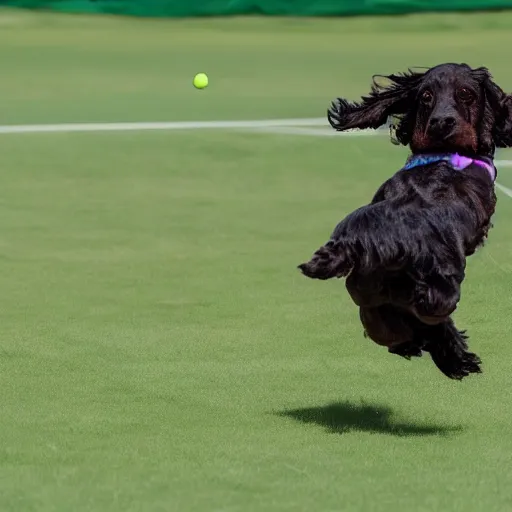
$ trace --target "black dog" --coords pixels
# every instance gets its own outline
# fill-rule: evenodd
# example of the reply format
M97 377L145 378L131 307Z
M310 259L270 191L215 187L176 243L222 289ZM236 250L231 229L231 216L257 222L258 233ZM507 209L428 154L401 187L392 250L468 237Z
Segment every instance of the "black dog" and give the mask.
M328 111L328 120L335 130L378 128L385 124L391 115L399 119L394 135L399 143L410 146L412 153L405 166L379 188L370 204L359 208L337 225L329 241L316 252L310 261L299 266L304 275L314 279L346 278L346 287L352 299L360 309L360 317L367 336L393 353L408 358L429 352L435 364L447 377L461 379L471 373L480 373L480 358L467 350L467 337L456 328L451 317L460 299L460 288L465 276L466 257L474 253L487 237L496 204L494 185L496 174L493 159L495 147L512 147L512 100L493 81L486 68L472 69L464 64L442 64L422 73L416 72L388 76L388 86L379 85L374 78L371 92L359 104L337 99Z

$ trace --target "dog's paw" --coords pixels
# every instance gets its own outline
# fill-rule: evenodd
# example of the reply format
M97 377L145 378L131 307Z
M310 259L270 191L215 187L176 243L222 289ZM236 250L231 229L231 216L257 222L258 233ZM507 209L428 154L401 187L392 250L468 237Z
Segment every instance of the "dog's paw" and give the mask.
M479 374L483 372L481 366L482 362L478 355L468 351L467 336L459 332L456 338L452 340L442 340L441 343L431 344L427 349L430 353L432 359L441 372L449 378L455 380L461 380L471 374Z
M422 348L410 342L405 342L407 343L402 343L398 345L388 348L388 352L392 354L398 355L408 360L409 360L413 357L422 357Z
M328 109L327 114L328 121L333 128L338 131L341 131L345 129L347 119L347 115L351 112L352 108L351 103L346 100L342 98L338 98L333 101L330 108Z
M469 352L465 352L459 355L459 359L454 359L444 364L440 365L435 361L440 370L449 378L455 380L461 380L471 374L479 374L483 372L481 367L482 361L476 354Z

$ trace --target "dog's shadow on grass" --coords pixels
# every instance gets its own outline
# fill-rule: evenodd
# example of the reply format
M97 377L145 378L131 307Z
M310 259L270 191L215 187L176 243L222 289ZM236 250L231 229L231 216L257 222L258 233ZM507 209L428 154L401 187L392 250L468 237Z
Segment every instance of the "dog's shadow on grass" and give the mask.
M443 436L459 432L463 429L459 426L439 425L426 423L424 424L396 419L393 410L388 407L347 402L338 402L322 406L281 411L277 413L280 417L288 417L306 424L315 424L325 428L331 433L342 434L354 431L384 434L404 437L409 436Z

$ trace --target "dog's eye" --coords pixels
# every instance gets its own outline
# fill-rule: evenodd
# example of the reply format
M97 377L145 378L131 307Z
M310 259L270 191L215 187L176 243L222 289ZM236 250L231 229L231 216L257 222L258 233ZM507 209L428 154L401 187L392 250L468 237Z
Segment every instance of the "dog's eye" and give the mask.
M459 98L464 102L466 103L470 103L472 102L474 97L473 92L466 88L460 88L457 93Z
M428 90L427 90L423 92L421 96L421 101L426 104L428 104L432 102L433 98L433 94Z

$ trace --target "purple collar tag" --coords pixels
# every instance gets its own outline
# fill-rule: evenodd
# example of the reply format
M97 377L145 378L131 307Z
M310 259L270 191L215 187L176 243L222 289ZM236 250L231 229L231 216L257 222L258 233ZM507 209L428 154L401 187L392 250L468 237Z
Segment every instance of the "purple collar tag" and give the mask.
M485 168L489 173L492 180L494 182L496 178L496 170L494 166L488 163L483 160L475 159L455 154L451 156L450 162L456 170L463 170L472 164Z

